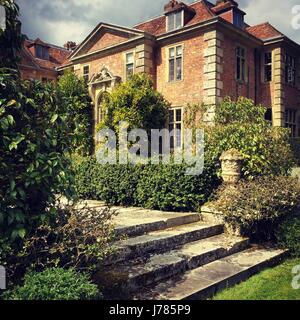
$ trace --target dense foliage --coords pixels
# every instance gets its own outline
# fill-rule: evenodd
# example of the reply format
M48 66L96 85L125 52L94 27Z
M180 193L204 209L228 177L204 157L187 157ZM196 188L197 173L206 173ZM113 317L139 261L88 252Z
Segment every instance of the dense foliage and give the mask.
M164 128L166 120L169 104L160 93L154 90L152 81L146 74L135 74L128 81L118 85L108 97L104 100L102 109L103 121L98 125L98 129L109 128L118 134L119 124L122 120L128 122L128 130L137 129L142 129L147 130Z
M289 130L282 128L276 128L271 126L269 122L263 119L266 111L265 107L254 105L253 101L245 98L239 98L237 102L232 101L230 98L226 98L216 109L215 126L206 126L205 129L206 152L210 154L211 159L217 161L223 152L233 148L238 150L244 157L242 172L245 178L252 179L257 176L270 175L268 176L287 175L290 171L294 163L294 158L289 141Z
M21 24L18 19L19 13L19 8L17 4L12 0L0 0L0 5L5 8L6 16L6 26L5 30L0 29L0 68L5 67L12 68L16 69L16 64L18 60L18 53L21 49L23 38L21 34Z
M36 271L41 271L46 268L59 267L67 268L71 267L81 271L86 270L93 271L96 266L103 260L105 256L112 252L111 242L114 236L112 218L117 213L109 208L97 209L93 209L80 205L65 205L62 207L58 208L55 216L51 224L43 224L36 228L24 241L22 246L17 250L12 251L7 247L7 255L3 257L4 262L9 265L8 272L9 285L14 284L21 280L27 269L32 269ZM2 263L0 254L0 265Z
M4 295L4 300L88 300L97 299L100 297L96 285L91 283L88 275L84 273L79 273L72 269L65 270L60 268L51 268L39 273L35 272L31 272L25 275L24 284L25 285L17 287L11 291L6 292Z
M59 78L57 86L57 93L60 100L60 105L67 113L67 120L70 133L71 131L70 144L70 148L75 152L84 155L88 155L91 153L93 144L92 119L92 102L89 95L87 86L83 79L79 79L74 73L69 72Z
M200 205L206 202L213 189L219 184L214 164L207 163L203 174L196 176L186 175L187 165L164 164L154 165L100 165L93 156L75 161L74 164L76 174L75 181L75 186L79 196L84 199L92 199L105 201L114 205L135 205L153 209L183 211L195 210Z
M279 226L277 231L276 232L276 237L278 242L283 248L287 248L290 249L291 253L296 256L300 257L300 219L299 212L298 214L292 215L290 216L282 222Z
M15 72L5 69L0 69L0 182L1 186L0 199L0 228L1 234L12 239L23 238L27 232L48 218L54 211L55 194L60 193L68 194L71 189L68 189L70 178L68 172L69 160L64 156L70 149L69 128L65 110L59 104L52 84L44 84L37 82L21 82Z
M213 207L218 211L222 213L226 223L234 229L240 230L243 235L249 236L259 241L268 240L274 240L274 234L277 227L281 221L292 213L296 209L300 202L300 188L298 180L288 177L279 177L273 178L266 177L260 178L253 181L240 181L237 185L227 186L222 186L216 194L216 200L212 202Z

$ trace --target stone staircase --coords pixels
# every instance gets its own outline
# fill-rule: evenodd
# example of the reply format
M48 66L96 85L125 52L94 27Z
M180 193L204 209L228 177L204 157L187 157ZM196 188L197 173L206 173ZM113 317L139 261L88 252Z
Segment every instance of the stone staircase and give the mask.
M248 239L224 234L224 225L213 221L203 220L201 215L194 213L181 214L139 209L140 208L118 208L120 213L116 221L116 231L119 236L126 234L129 236L116 242L114 253L106 259L103 266L95 275L94 280L103 286L103 291L107 299L172 300L195 299L207 299L213 296L216 292L245 280L266 267L273 266L285 258L288 252L283 250L267 247L251 245Z

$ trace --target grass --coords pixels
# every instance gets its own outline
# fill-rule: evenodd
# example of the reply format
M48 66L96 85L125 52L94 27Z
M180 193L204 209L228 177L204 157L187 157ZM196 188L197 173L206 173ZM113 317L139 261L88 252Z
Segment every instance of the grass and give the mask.
M264 271L252 277L248 280L232 288L226 289L215 296L213 300L300 300L300 289L296 290L291 285L293 277L297 276L292 274L292 270L295 266L300 265L300 259L290 259L278 266ZM298 281L299 285L300 281Z

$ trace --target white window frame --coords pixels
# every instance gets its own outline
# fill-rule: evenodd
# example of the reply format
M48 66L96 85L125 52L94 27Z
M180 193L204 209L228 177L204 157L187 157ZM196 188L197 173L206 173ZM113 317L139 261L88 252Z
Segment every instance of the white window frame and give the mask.
M183 146L183 138L184 124L183 120L184 114L184 108L182 107L174 107L169 109L169 120L168 125L170 136L170 144L171 150L177 149L181 149ZM171 136L171 132L176 129L179 124L181 128L180 135L180 145L178 142L178 137L175 133L174 137ZM177 120L177 111L179 111L179 109L181 113L180 120ZM173 113L173 121L171 121L170 113ZM171 144L171 143L171 139L173 139L173 148Z
M169 32L180 29L181 28L184 26L184 10L182 10L180 11L168 14L167 16L166 23L166 28L167 32ZM181 25L178 27L176 27L176 15L179 14L181 15ZM169 20L170 16L174 16L174 23L173 28L169 29Z
M83 78L86 84L87 83L90 81L90 65L88 64L84 65L83 64L82 70ZM88 68L88 73L85 73L85 68Z
M127 80L129 79L131 75L129 77L128 72L128 66L131 65L132 65L132 76L135 72L135 53L134 51L130 51L125 53L125 79ZM133 60L133 62L128 63L127 60L127 56L129 55L132 54Z
M178 82L183 80L184 53L184 48L183 44L177 44L177 45L169 47L167 49L168 73L168 82L172 83L174 82ZM177 62L180 58L181 60L181 75L180 79L177 79ZM170 75L171 67L171 61L174 60L174 79L171 79ZM177 55L177 49L180 48L181 48L181 55ZM170 57L172 56L170 55L172 48L174 51L174 57Z
M266 83L272 82L273 76L273 67L272 69L273 63L273 56L272 51L267 51L269 52L264 52L263 57L263 81ZM266 77L266 68L271 68L271 78L269 81ZM271 55L271 62L266 62L266 55L269 54Z

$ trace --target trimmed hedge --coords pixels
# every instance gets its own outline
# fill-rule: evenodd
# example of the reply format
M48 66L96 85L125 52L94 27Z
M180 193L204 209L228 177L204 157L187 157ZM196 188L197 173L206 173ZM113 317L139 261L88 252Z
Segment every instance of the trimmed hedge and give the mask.
M129 206L133 205L151 209L156 209L166 211L188 211L195 210L206 202L214 189L219 186L220 181L216 174L216 169L214 164L207 163L203 174L196 176L185 175L187 165L183 164L179 165L165 165L161 164L157 165L99 165L94 157L87 157L75 160L75 186L79 198L105 201L111 205L120 205Z

